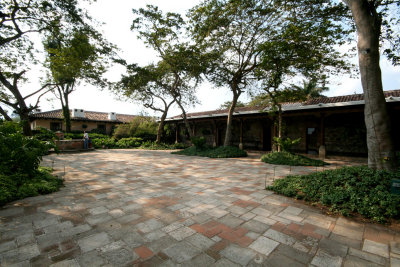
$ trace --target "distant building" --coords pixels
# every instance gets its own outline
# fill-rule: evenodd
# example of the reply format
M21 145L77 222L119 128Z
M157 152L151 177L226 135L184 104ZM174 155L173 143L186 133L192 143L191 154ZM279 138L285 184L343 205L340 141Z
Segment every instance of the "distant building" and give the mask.
M106 112L100 112L86 111L82 109L70 109L71 119L71 131L81 131L85 130L90 132L95 129L106 134L110 134L114 126L119 124L132 122L131 121L137 116L133 115L118 114L114 112L104 113ZM40 127L46 128L55 131L65 131L65 123L64 125L62 110L58 109L59 110L55 110L44 112L40 112L34 113L29 116L32 130L34 130Z
M364 97L362 93L353 95L315 98L308 101L282 104L283 116L283 137L288 137L292 139L301 138L301 142L293 147L294 151L313 154L318 154L366 155L368 151L366 141L366 129L364 121ZM273 136L276 136L277 128L271 115L269 106L263 107L244 107L236 108L233 115L232 145L246 149L271 150L273 143ZM227 116L228 110L215 110L206 112L188 113L187 117L195 136L203 136L209 145L220 146L224 143ZM400 90L384 91L384 93L392 126L392 133L396 150L400 151ZM182 116L175 116L167 119L167 123L174 127L176 131L176 142L184 142L188 140Z

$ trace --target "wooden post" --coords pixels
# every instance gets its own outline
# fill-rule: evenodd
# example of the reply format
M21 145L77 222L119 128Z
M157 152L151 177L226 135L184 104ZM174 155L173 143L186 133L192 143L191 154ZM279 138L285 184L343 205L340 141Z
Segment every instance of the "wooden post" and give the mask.
M193 123L192 132L193 136L196 136L196 125L194 121Z
M240 119L240 138L239 149L243 149L243 119Z
M217 146L218 138L218 131L217 127L216 122L215 120L211 121L214 123L212 123L213 127L213 134L214 138L213 143L213 147L216 147Z
M180 124L176 123L176 138L175 143L179 143L179 125Z
M324 114L321 114L320 120L319 139L319 157L323 159L326 157L325 137L325 128L324 121L325 117Z

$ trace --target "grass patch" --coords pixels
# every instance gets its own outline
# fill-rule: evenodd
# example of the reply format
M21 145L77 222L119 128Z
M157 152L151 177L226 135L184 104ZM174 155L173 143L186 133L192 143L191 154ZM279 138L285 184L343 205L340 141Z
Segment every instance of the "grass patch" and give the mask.
M335 170L329 170L301 176L289 176L283 179L275 180L272 186L266 188L286 196L321 204L327 207L332 211L346 216L350 216L356 213L360 214L364 217L376 222L383 223L391 219L400 219L400 196L390 194L390 185L391 179L400 179L400 172L375 171L365 166L359 166L357 167L346 167Z
M201 149L194 147L196 146L192 146L190 147L185 149L181 151L173 152L172 153L172 154L176 154L190 156L199 156L213 158L228 158L245 157L247 156L247 152L236 147L228 146L229 147L220 146L222 147L212 148L206 147Z
M52 175L51 172L51 168L39 167L34 173L32 177L27 174L23 174L19 173L11 175L0 174L0 206L4 205L9 202L16 200L21 199L28 197L51 193L59 190L63 183L61 179Z
M301 166L320 166L329 165L329 164L323 161L309 158L301 155L294 154L284 151L282 152L273 152L266 154L261 157L261 161L267 163L280 165Z

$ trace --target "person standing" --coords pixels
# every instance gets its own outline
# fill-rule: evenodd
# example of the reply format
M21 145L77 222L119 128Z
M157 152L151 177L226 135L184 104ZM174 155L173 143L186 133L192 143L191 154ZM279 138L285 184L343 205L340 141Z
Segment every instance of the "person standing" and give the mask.
M88 145L89 139L88 132L87 134L85 130L84 132L84 149L88 149Z

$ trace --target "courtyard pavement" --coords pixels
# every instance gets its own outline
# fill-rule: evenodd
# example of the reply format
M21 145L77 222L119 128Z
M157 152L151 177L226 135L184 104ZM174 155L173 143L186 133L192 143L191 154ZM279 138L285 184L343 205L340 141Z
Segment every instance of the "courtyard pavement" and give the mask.
M317 209L265 190L265 185L284 175L310 173L317 168L276 166L260 162L257 155L248 158L234 159L213 159L172 155L167 151L123 150L101 150L93 152L78 154L48 155L44 159L43 165L54 167L56 174L65 179L65 186L58 192L14 202L0 209L0 266L225 266L400 266L400 233L383 226L357 222L344 218L325 215ZM329 167L334 168L344 163L339 160Z

